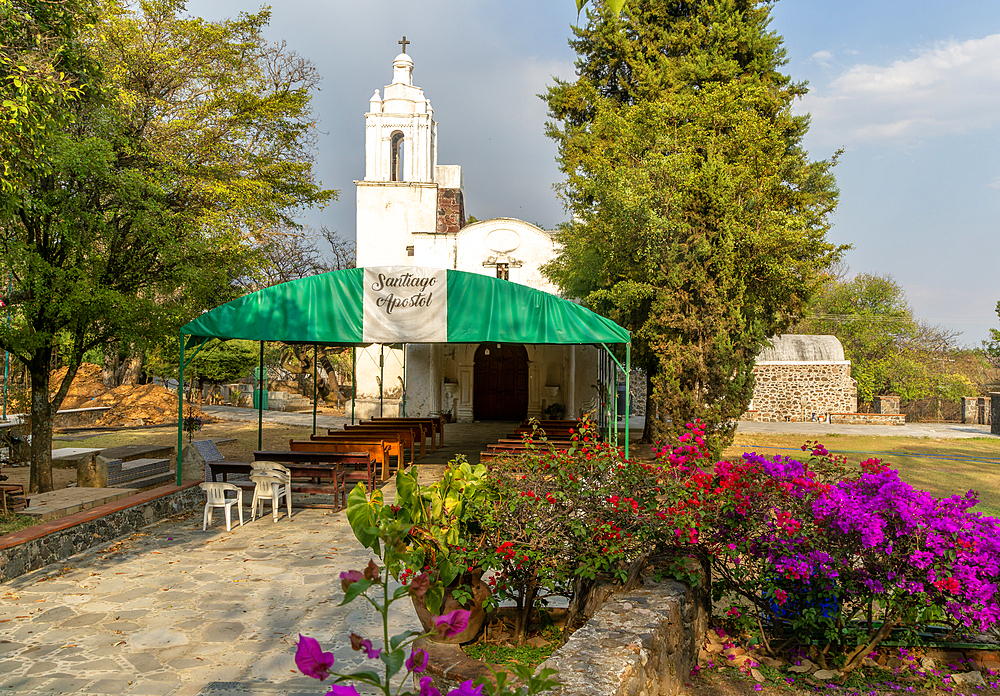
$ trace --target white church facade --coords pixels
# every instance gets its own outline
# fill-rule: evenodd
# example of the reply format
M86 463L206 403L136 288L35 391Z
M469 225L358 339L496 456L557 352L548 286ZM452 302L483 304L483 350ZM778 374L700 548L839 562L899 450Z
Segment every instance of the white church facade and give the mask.
M394 58L392 83L371 97L365 119L365 179L357 181L357 266L409 266L451 269L493 276L548 292L557 292L540 270L558 251L550 233L524 221L503 217L466 224L465 187L460 166L437 164L438 131L430 101L413 82L413 60L405 51ZM597 394L598 349L590 346L483 344L411 344L404 346L374 345L358 350L356 366L357 399L353 405L357 417L400 414L419 416L450 413L455 420L518 420L528 417L542 417L554 403L565 407L566 417L578 415L592 405Z

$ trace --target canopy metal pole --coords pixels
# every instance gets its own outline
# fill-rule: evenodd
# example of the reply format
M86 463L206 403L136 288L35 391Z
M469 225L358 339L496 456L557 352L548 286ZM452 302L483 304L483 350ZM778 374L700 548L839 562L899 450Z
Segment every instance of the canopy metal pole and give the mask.
M3 420L6 420L7 414L8 390L9 374L9 353L5 350L4 357L4 378L3 401L3 407L2 416Z
M316 436L317 426L317 412L318 390L318 372L317 368L318 356L318 348L317 344L314 344L314 349L313 380L314 384L313 403L312 434Z
M182 468L183 432L183 424L184 418L183 414L184 370L185 365L193 361L205 344L209 339L205 337L195 346L192 355L185 362L185 336L179 333L178 394L178 437L177 456L176 479L177 485L181 486Z
M185 339L183 334L179 334L179 363L178 386L178 414L177 447L176 485L180 486L182 482L182 460L183 438L183 424L184 386L184 349Z
M626 387L625 391L626 395L625 412L625 431L624 438L625 458L629 459L629 444L630 440L629 417L631 397L630 386L630 363L631 341L626 346L626 362L625 381Z
M356 376L356 347L352 347L351 351L352 359L352 394L351 417L351 424L355 425L355 410L357 393Z
M262 418L265 394L265 384L266 382L264 370L264 340L260 341L259 364L258 403L258 450L262 450Z
M624 371L625 375L625 456L628 457L629 441L629 419L630 383L630 356L631 342L625 344L626 360L624 367L615 357L606 344L601 344L606 353L617 366ZM617 427L617 373L615 373L614 396L614 436L613 441L616 447L618 442Z
M4 379L2 416L5 421L7 417L8 394L9 374L9 352L5 350L4 355ZM8 279L7 295L10 295L12 288L12 281L10 273ZM10 314L8 310L6 313L6 323L9 328L10 325Z
M380 369L379 392L380 412L379 416L384 418L384 409L383 405L384 391L384 344L380 344L380 358L379 363Z

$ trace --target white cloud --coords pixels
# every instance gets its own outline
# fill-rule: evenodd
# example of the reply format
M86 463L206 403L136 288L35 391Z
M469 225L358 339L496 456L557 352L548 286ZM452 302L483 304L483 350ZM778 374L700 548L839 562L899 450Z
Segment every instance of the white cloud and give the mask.
M833 59L833 53L828 50L822 50L812 54L811 59L815 61L824 66L829 64Z
M989 187L996 189L1000 189L1000 177L996 177L993 181L986 185Z
M911 142L930 137L952 134L965 134L990 128L1000 120L1000 33L978 39L937 43L934 47L919 50L914 58L897 60L887 66L860 64L851 67L824 88L816 89L802 101L801 108L813 114L813 134L822 134L827 140L848 146L864 142L881 141Z

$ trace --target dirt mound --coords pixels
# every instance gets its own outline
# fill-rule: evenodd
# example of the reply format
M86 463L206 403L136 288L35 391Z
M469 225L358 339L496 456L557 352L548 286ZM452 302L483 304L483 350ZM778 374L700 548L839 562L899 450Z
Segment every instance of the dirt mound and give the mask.
M97 423L104 426L133 426L177 422L177 395L157 384L135 385L123 385L110 390L105 387L101 378L102 370L100 366L84 363L79 369L61 409L82 408L104 406L111 407ZM66 373L66 367L53 372L49 378L53 394ZM186 404L185 415L201 415L200 409L195 404Z
M60 408L65 409L83 408L89 406L104 405L88 403L93 399L101 396L108 392L102 381L102 370L100 366L84 362L79 368L68 393ZM68 368L61 368L50 373L50 395L54 395L66 374Z

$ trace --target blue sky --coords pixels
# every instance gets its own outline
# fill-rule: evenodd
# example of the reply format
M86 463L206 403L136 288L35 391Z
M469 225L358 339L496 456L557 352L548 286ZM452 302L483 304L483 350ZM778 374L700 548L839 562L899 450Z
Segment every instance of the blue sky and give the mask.
M795 109L813 116L805 144L814 158L826 158L839 148L845 149L836 173L842 196L830 240L855 245L846 258L852 272L889 273L902 284L917 317L962 332L961 342L977 346L1000 323L994 310L1000 294L1000 1L959 0L947 6L923 0L839 0L835 2L782 0L775 5L773 28L784 37L789 61L785 72L810 84L810 93ZM324 185L341 191L340 200L324 210L304 213L303 222L314 227L325 225L353 238L355 198L353 181L364 176L364 116L371 93L391 81L391 63L403 33L412 42L407 50L415 62L414 81L431 100L439 126L439 164L462 164L469 212L477 217L512 216L550 228L566 217L552 187L560 180L553 144L544 137L545 106L537 96L555 76L572 79L574 55L566 42L576 15L573 0L415 0L299 0L274 4L268 38L288 40L289 46L316 64L325 81L313 104L322 123L316 170ZM244 0L195 0L188 5L189 13L216 20L260 7Z

